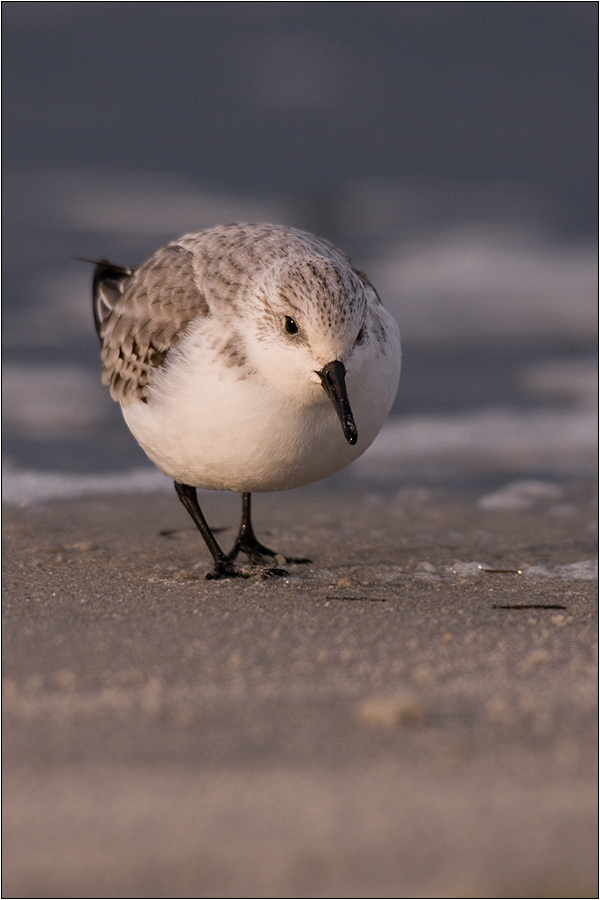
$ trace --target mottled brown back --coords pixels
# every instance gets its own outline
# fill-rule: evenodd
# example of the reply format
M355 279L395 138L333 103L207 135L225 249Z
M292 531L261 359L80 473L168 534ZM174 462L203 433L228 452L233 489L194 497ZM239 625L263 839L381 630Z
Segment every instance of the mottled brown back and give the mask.
M103 383L110 385L111 396L117 401L147 400L147 392L152 370L162 365L168 352L175 345L177 337L184 333L191 320L208 314L208 305L196 282L191 252L175 244L161 249L120 285L122 290L120 296L115 292L114 283L100 282L97 286L96 309L100 310L99 332L102 344ZM111 309L106 297L112 290L114 304Z
M310 267L307 260L324 261L299 282L309 292L330 287L323 295L325 314L339 318L345 314L346 294L339 273L351 273L366 285L371 285L365 275L339 250L327 241L296 229L266 224L231 224L184 236L156 253L136 271L100 262L95 273L95 317L102 345L103 382L109 385L113 399L125 403L137 400L147 401L152 371L163 364L167 355L194 319L208 315L211 308L221 319L230 318L234 340L235 326L241 314L239 304L248 302L254 286L277 261L284 260L289 264L288 279L282 274L282 291L296 271L295 265L299 260ZM298 286L291 285L287 292L293 306L293 294Z

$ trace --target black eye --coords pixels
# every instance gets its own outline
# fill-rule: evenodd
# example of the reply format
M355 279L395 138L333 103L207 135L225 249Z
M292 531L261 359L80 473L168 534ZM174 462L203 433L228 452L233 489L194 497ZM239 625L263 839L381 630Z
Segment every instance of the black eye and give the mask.
M297 324L294 319L289 316L285 316L285 327L286 333L291 334L289 335L294 335L298 333L298 328Z

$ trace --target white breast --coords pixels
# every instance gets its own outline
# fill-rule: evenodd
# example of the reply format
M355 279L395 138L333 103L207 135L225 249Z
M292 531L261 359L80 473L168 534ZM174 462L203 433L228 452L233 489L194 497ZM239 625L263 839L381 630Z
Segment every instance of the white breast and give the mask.
M193 335L184 341L175 359L160 373L147 403L136 402L123 408L124 417L131 431L152 461L164 472L178 482L204 488L240 491L273 491L293 488L319 480L343 468L363 453L373 441L387 417L396 393L400 367L399 339L391 340L387 354L373 357L360 371L347 370L348 393L358 430L358 443L351 447L347 442L332 404L321 389L315 392L314 400L296 402L276 389L276 381L267 382L259 373L226 365L200 335Z

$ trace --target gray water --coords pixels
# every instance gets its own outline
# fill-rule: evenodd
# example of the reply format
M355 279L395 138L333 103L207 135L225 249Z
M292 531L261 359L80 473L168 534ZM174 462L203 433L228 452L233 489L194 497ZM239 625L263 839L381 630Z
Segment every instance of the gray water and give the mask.
M176 236L228 221L272 221L309 229L337 243L364 268L401 326L404 370L389 426L347 477L431 480L519 477L585 477L595 471L597 295L595 212L594 53L592 4L183 4L3 4L5 129L3 313L3 437L5 496L31 500L22 478L51 472L63 485L77 477L151 469L100 382L98 350L91 314L91 268L72 257L100 258L135 265Z

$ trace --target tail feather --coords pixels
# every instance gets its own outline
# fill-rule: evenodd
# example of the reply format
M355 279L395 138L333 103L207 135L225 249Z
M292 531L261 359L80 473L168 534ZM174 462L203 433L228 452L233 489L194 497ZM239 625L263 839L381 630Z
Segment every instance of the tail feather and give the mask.
M93 278L93 307L95 326L99 337L101 337L101 328L103 323L111 313L116 303L123 293L127 281L135 272L134 268L114 264L105 259L99 260L93 260L78 258L82 261L92 263L95 267Z

